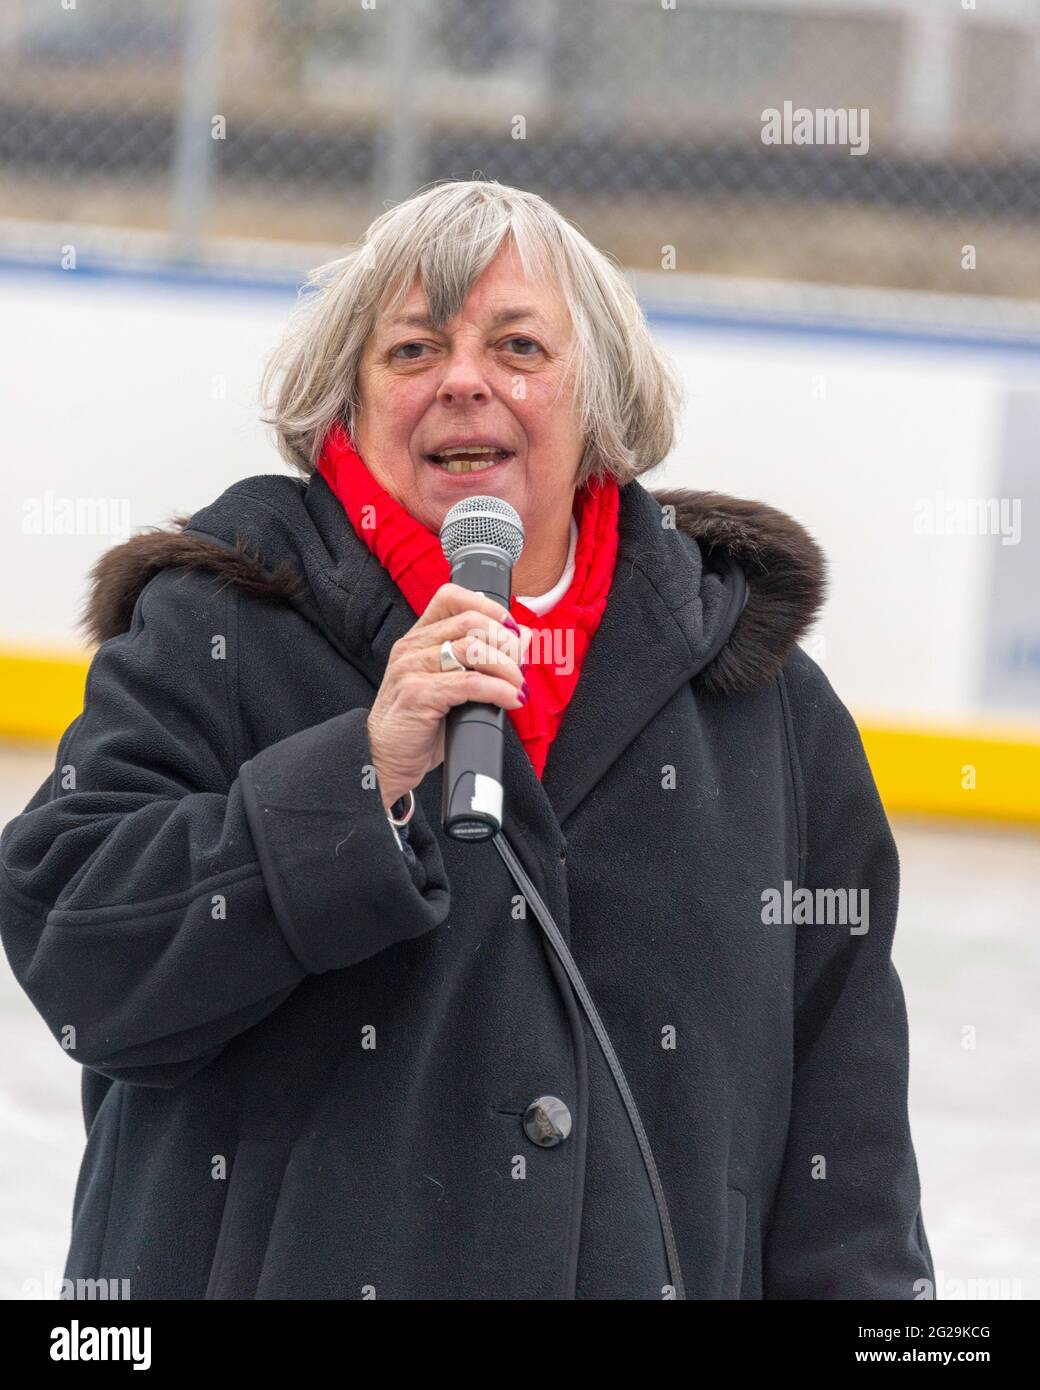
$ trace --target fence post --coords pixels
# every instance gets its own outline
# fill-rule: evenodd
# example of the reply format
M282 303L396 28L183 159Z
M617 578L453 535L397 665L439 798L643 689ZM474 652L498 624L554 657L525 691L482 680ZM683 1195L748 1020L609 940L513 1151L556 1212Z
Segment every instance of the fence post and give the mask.
M421 148L418 126L416 94L421 79L420 54L428 61L426 40L428 12L427 0L390 0L390 7L384 70L387 75L387 109L390 114L377 142L377 155L373 171L372 199L376 214L384 210L384 200L398 201L410 196L418 185Z
M172 232L174 257L187 261L201 259L209 211L215 150L211 130L212 117L216 115L221 83L225 13L225 0L190 0L186 14L182 61L182 76L172 166Z

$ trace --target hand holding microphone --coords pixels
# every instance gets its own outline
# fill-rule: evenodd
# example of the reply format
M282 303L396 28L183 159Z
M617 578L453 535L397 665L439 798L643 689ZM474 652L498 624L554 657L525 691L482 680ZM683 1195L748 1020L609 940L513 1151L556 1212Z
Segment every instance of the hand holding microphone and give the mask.
M451 709L446 717L442 807L442 827L453 839L483 841L501 830L504 793L503 784L504 710L476 697ZM520 516L510 504L495 496L472 496L457 502L446 514L440 532L442 547L451 567L451 581L486 598L499 601L508 613L513 568L522 553L525 536Z
M442 545L452 567L452 580L441 586L414 626L393 645L384 676L367 721L370 748L385 808L418 786L428 772L445 763L442 821L447 832L463 839L484 839L501 827L503 711L522 707L523 670L533 632L525 626L516 631L508 610L512 568L522 549L524 529L514 508L494 497L469 497L450 509L441 530ZM444 643L467 670L445 670L442 650Z

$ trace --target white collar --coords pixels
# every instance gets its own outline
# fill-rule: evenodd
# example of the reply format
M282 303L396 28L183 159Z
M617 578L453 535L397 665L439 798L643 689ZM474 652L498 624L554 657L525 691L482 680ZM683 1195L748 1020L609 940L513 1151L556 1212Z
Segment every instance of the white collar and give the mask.
M578 525L572 513L570 520L569 544L567 560L561 577L551 589L539 596L517 596L518 601L538 615L543 615L565 596L572 582L575 565L574 561L578 532Z

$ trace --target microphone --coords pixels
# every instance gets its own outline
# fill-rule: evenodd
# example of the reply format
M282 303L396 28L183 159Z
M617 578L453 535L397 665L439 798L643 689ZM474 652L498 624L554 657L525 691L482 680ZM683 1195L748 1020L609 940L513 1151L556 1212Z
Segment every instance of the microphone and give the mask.
M450 708L445 718L445 753L443 766L442 827L447 834L459 840L482 841L501 831L503 798L502 778L505 710L492 703L469 702ZM512 569L522 553L525 538L521 517L509 503L488 494L463 498L448 511L440 530L441 546L450 566L452 583L483 594L510 608Z

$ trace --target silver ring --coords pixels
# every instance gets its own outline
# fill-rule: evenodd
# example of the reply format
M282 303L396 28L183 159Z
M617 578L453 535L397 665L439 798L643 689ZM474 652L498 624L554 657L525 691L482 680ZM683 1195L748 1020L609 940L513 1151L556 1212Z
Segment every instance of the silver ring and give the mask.
M452 643L449 638L441 644L440 653L440 667L443 672L456 671L465 671L470 669L461 662L453 651Z

